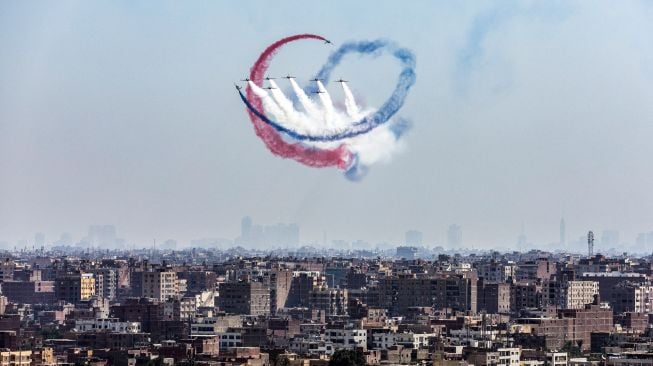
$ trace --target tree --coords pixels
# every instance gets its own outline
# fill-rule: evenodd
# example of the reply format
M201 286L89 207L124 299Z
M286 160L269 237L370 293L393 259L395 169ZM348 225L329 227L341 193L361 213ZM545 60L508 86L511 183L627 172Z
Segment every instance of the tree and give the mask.
M365 366L366 364L365 356L361 350L340 349L335 351L329 362L329 366Z
M287 356L283 355L280 355L277 357L276 366L290 366L290 361Z
M565 344L561 349L561 351L566 352L568 353L570 357L580 357L583 355L582 350L582 340L581 340L576 343L574 343L570 341L565 342Z

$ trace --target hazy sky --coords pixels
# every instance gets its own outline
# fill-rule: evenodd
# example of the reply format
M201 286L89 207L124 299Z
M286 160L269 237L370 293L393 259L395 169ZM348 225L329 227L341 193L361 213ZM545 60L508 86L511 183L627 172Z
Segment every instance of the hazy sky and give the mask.
M0 241L32 240L34 232L44 232L49 242L65 231L81 235L89 224L116 224L120 235L134 241L237 236L241 216L248 214L261 223L294 222L301 224L303 240L321 240L324 229L330 238L400 242L406 229L419 228L427 243L443 243L448 224L462 225L465 244L514 246L523 222L528 238L540 246L557 241L560 217L566 217L568 237L574 239L590 230L619 229L623 240L632 243L637 232L653 231L653 4L648 1L590 1L488 2L446 1L252 1L168 2L98 1L60 2L0 1ZM400 114L414 123L404 140L406 148L388 164L374 166L363 182L351 183L337 169L312 169L272 156L256 136L232 84L245 75L264 46L286 35L306 32L319 33L337 44L330 46L308 41L286 48L269 69L272 75L291 73L308 80L337 45L347 40L389 38L413 50L417 58L417 82ZM400 68L391 58L352 58L333 75L350 80L352 88L370 105L378 105L391 91Z

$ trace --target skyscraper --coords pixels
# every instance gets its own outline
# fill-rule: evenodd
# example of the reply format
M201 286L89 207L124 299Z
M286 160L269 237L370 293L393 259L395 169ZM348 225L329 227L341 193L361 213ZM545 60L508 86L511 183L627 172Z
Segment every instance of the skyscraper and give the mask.
M405 234L405 244L408 246L421 246L423 237L422 232L421 232L417 230L408 230Z
M447 242L450 247L461 247L462 245L462 230L460 226L456 224L453 224L449 226L447 234Z
M566 244L566 224L564 218L561 218L560 223L560 230L559 234L560 236L560 244L561 246L565 246Z

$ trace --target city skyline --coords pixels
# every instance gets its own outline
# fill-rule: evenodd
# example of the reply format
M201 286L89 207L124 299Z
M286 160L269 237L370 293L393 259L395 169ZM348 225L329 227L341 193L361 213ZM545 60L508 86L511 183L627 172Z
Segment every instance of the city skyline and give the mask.
M231 236L217 234L186 239L170 237L162 238L154 236L147 241L139 242L119 234L119 228L110 224L88 226L86 233L73 234L68 232L50 236L38 231L30 237L12 243L0 238L0 250L48 248L54 246L64 246L91 248L118 248L126 245L133 248L158 248L169 249L181 249L197 247L225 249L231 247L244 247L249 249L266 248L295 248L307 245L318 248L351 249L357 247L369 249L379 248L388 249L398 246L408 246L428 248L442 248L456 252L457 248L463 251L477 249L488 251L495 250L513 250L517 251L540 250L570 251L582 254L587 252L588 230L568 238L565 218L560 218L559 241L540 243L530 241L523 225L520 231L510 240L499 243L472 243L463 241L463 228L455 223L442 228L439 240L432 240L433 234L431 230L427 236L423 230L413 228L403 231L403 240L374 242L364 238L328 237L328 231L324 230L321 238L306 238L301 235L301 226L295 223L260 223L248 215L241 218L238 234ZM620 230L611 228L596 230L596 253L619 253L626 252L642 254L648 254L647 247L653 244L653 231L641 231L631 238L622 239Z

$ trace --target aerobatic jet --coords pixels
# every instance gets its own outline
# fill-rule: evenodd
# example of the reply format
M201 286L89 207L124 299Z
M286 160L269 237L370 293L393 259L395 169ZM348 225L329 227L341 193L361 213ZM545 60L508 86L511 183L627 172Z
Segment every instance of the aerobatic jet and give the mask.
M348 82L347 80L339 79L340 80L336 80L333 82L343 83Z

